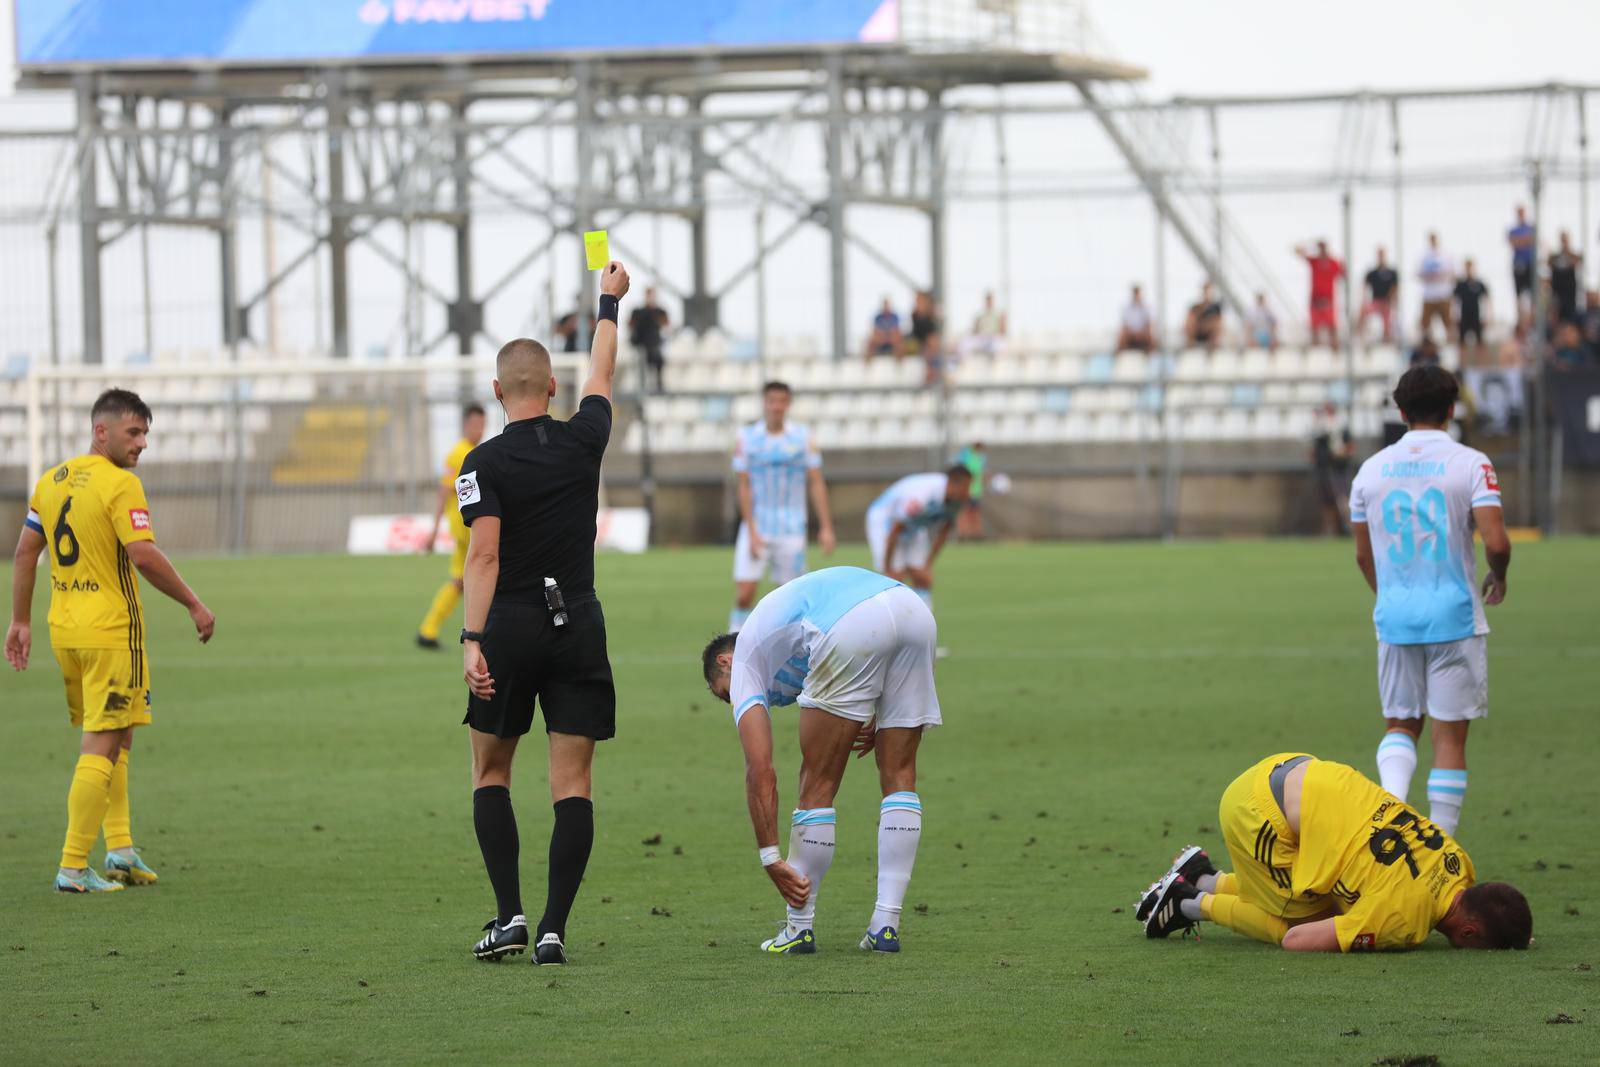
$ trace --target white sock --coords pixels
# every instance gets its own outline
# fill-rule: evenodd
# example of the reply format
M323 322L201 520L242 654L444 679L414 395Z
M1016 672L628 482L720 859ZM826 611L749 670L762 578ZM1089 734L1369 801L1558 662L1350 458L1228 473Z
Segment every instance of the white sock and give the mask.
M1415 739L1405 731L1391 731L1384 734L1377 750L1377 763L1382 787L1405 803L1413 775L1418 762Z
M1201 875L1196 881L1194 886L1202 893L1214 893L1216 884L1219 876L1216 874Z
M830 866L834 855L836 828L836 811L832 807L817 809L797 809L792 813L791 832L787 862L799 873L810 879L812 885L804 908L788 907L787 912L790 936L813 926L815 904L822 880Z
M114 857L121 860L128 861L136 857L136 853L133 847L118 849L112 849L107 851L108 857Z
M1203 892L1201 896L1180 901L1180 912L1184 918L1194 921L1202 921L1204 917L1202 907Z
M1443 769L1435 768L1428 774L1427 791L1430 808L1429 819L1446 833L1454 836L1458 827L1468 781L1468 772L1464 769Z
M922 827L922 810L919 797L915 792L903 791L889 794L881 802L878 838L878 870L877 897L868 930L875 932L886 926L898 927L904 899L914 864Z
M729 621L729 633L738 633L744 624L748 619L753 609L746 609L735 607L730 610Z

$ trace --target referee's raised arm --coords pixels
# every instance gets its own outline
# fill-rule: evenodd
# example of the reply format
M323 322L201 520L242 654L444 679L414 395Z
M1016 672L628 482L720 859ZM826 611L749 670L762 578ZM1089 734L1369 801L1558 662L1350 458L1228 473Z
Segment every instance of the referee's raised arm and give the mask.
M617 317L620 299L628 293L630 278L620 261L611 261L601 274L601 295L599 299L599 312L592 341L590 371L583 388L583 396L597 395L611 401L618 345Z

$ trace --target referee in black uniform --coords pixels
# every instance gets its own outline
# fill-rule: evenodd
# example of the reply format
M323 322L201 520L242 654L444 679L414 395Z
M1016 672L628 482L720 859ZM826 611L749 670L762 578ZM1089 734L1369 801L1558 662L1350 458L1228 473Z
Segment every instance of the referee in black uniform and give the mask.
M509 420L502 434L477 446L464 460L456 485L459 509L471 532L465 571L464 675L470 691L465 725L470 726L475 830L499 909L473 954L491 961L526 950L530 937L520 898L517 829L508 786L517 742L532 727L537 697L549 741L549 777L555 817L550 844L548 894L535 945L535 963L565 964L564 930L588 861L594 836L590 774L595 742L614 736L615 697L602 610L594 589L594 559L600 468L612 425L611 397L616 358L618 305L630 286L628 273L614 260L604 269L588 377L577 413L565 422L553 420L547 410L556 388L549 352L529 338L510 341L498 353L494 391Z

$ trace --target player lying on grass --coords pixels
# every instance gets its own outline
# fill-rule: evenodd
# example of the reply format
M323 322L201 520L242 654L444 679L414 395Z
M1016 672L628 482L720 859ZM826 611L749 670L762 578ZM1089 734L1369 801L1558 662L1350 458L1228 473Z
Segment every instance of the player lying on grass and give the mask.
M870 506L866 515L866 531L875 570L910 586L931 610L932 604L932 566L946 542L959 514L969 501L973 484L973 474L966 466L954 465L946 471L909 475L892 484Z
M916 757L923 729L942 723L933 674L937 625L918 596L898 582L857 567L833 567L806 574L769 593L758 604L738 634L719 635L706 646L702 658L703 677L714 696L731 704L746 760L747 801L763 867L788 905L787 922L761 949L774 953L807 954L817 951L812 926L817 893L834 855L836 821L833 803L851 753L875 752L883 797L879 817L877 899L861 949L898 952L900 915L921 834L921 803L915 790ZM787 863L779 856L777 828L778 788L772 761L773 740L769 709L797 703L802 760L797 808L793 811Z
M1349 766L1289 752L1261 761L1235 780L1222 795L1219 820L1235 870L1220 873L1197 845L1183 849L1168 872L1145 894L1135 913L1150 938L1162 938L1208 919L1250 937L1296 951L1360 951L1406 949L1419 945L1437 928L1456 948L1527 948L1531 939L1532 917L1524 894L1506 883L1477 883L1472 860L1449 835Z

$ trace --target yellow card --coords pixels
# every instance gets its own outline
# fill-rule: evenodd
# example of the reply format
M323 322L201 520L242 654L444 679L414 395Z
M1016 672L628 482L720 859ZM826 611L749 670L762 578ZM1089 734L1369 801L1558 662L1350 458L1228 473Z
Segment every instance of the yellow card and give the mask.
M585 232L583 236L588 270L603 270L610 261L607 231L603 230Z

